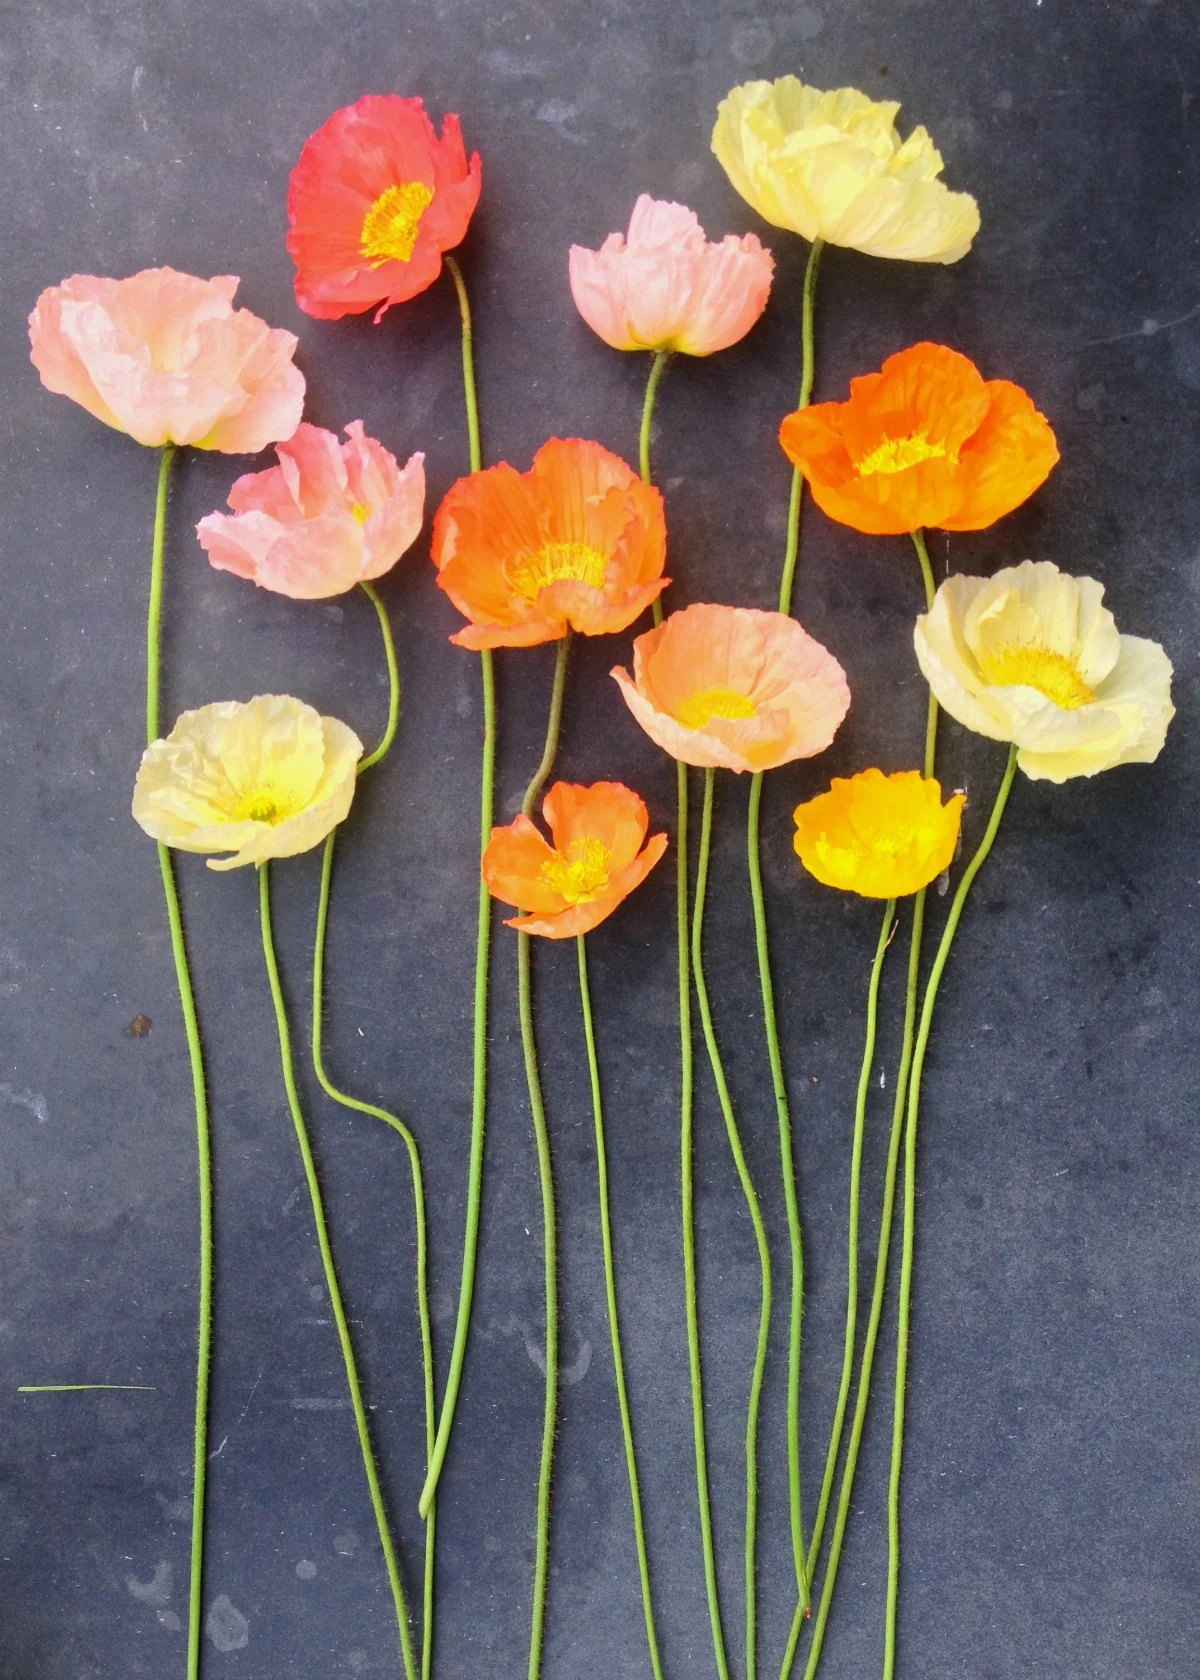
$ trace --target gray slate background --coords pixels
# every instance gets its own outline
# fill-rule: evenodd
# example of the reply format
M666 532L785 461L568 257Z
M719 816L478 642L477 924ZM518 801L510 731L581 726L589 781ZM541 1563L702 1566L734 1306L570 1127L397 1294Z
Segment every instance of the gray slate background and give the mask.
M576 319L565 284L566 247L623 226L639 190L686 199L714 237L757 225L707 153L716 100L734 81L796 72L904 101L903 126L924 122L947 157L947 180L978 195L984 228L971 257L948 271L828 253L821 278L817 396L842 396L850 376L931 335L972 355L986 374L1019 380L1054 425L1064 459L1035 501L991 532L932 540L937 569L987 570L1031 554L1101 578L1124 630L1162 639L1176 664L1179 715L1156 764L1058 788L1019 781L1002 840L964 923L927 1065L900 1672L913 1680L1183 1680L1200 1664L1194 828L1200 418L1200 29L1187 4L1136 0L817 0L756 10L727 0L668 5L88 0L3 7L3 448L0 455L7 633L0 667L0 1671L6 1680L94 1680L183 1673L195 1259L194 1156L185 1052L152 849L127 814L140 746L143 613L154 462L67 402L43 391L27 362L24 319L39 290L73 270L124 274L154 263L244 276L240 302L300 335L311 419L333 427L357 416L399 453L428 451L431 506L465 464L453 291L446 282L385 319L310 322L296 310L283 246L285 180L305 135L362 91L413 92L455 111L484 158L484 198L461 255L477 307L485 454L523 466L552 432L591 435L632 456L645 362L610 352ZM254 878L179 866L208 1048L217 1170L219 1307L214 1378L207 1674L278 1679L396 1674L388 1605L290 1125L282 1101L255 921ZM393 756L364 788L341 853L329 964L331 1069L410 1117L424 1148L433 1212L435 1307L444 1362L461 1244L468 1092L478 701L475 659L449 646L455 615L434 586L425 537L382 589L396 623L407 690ZM920 584L906 541L867 539L806 514L796 611L847 667L856 698L828 757L771 778L764 818L781 1010L800 1141L811 1285L804 1462L811 1496L840 1352L843 1184L873 910L803 879L790 851L790 808L836 773L917 761L924 698L908 634ZM711 1674L689 1456L676 1193L671 881L667 865L590 941L609 1121L630 1382L645 1471L648 1524L668 1676ZM523 1673L542 1376L536 1171L516 1044L510 936L497 930L492 1113L475 1337L441 1506L439 1673L444 1679ZM538 950L541 1034L562 1212L564 1362L555 1498L547 1678L647 1675L607 1346L588 1113L569 946ZM795 397L798 290L806 248L761 228L780 264L768 316L743 347L671 368L655 445L681 597L769 605L775 600L788 472L773 443ZM290 689L366 735L381 725L386 703L367 603L295 604L213 573L190 529L246 462L189 454L172 496L164 709ZM406 1167L393 1137L308 1095L389 1486L413 1583L421 1426ZM740 1444L758 1272L710 1085L701 1065L697 1150L711 1452L730 1647L740 1648ZM720 1027L786 1290L773 1120L763 1057L741 860L745 784L723 778L710 949ZM673 770L636 731L604 673L627 655L628 637L579 647L570 682L560 771L576 780L618 775L641 790L664 825L673 806ZM830 1675L869 1678L879 1668L886 1470L886 1358L828 1653ZM791 1610L778 1340L767 1379L761 1540L763 1670L774 1675ZM511 813L538 750L552 653L501 655L500 813ZM280 945L290 997L306 1010L316 859L276 869ZM944 731L946 780L967 785L977 834L1003 755L952 726ZM16 1384L51 1380L155 1384L155 1393L17 1397ZM888 1101L872 1114L868 1198L877 1188ZM894 1059L896 1008L885 1012L879 1067Z

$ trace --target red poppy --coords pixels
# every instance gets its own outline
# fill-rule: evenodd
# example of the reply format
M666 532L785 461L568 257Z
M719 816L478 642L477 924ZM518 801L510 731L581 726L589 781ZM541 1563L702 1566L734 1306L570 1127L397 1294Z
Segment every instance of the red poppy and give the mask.
M439 139L420 99L369 95L335 112L306 142L289 179L287 247L296 265L295 294L300 307L315 318L336 319L377 306L376 322L389 306L405 301L431 285L440 274L442 253L461 243L479 197L482 177L478 152L467 161L457 115L446 114Z

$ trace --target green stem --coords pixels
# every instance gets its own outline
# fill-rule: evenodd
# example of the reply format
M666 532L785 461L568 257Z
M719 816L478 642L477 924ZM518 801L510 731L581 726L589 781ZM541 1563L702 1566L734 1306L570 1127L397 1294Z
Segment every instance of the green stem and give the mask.
M384 733L375 749L359 763L357 772L360 776L383 759L392 745L398 724L401 690L394 641L386 610L383 603L370 582L362 581L360 587L374 607L381 632L389 681L389 698L387 720Z
M1005 809L1016 770L1017 747L1010 746L1006 767L984 834L956 890L926 986L907 1089L907 1115L904 1145L905 1159L902 1242L897 1331L897 1357L895 1381L891 1463L888 1496L889 1549L883 1680L891 1680L895 1670L896 1623L899 1591L900 1543L899 1502L903 1445L915 1226L916 1143L921 1080L938 990L965 901L975 878L992 848Z
M787 1390L787 1454L792 1551L799 1606L802 1616L809 1606L809 1584L803 1533L799 1443L800 1367L804 1277L802 1233L797 1195L790 1107L778 1033L760 855L760 813L763 777L761 771L751 776L747 828L747 856L764 1027L777 1116L781 1170L789 1238L791 1277Z
M810 1545L810 1555L814 1561L819 1553L838 1460L853 1371L857 1322L859 1224L861 1200L861 1169L865 1132L866 1109L875 1050L879 991L884 957L889 944L895 916L896 900L887 901L870 974L863 1051L856 1097L850 1172L847 1256L847 1297L842 1370L821 1487L819 1502Z
M681 1217L687 1339L698 1503L704 1573L711 1631L719 1680L729 1680L719 1603L707 1465L694 1234L693 1121L693 1060L689 926L688 828L689 810L688 766L676 759L677 827L676 860L676 910L678 1009L681 1072L680 1117ZM641 478L651 484L649 452L650 426L659 380L667 359L665 353L656 353L651 365L643 407L640 456ZM663 622L662 596L652 602L652 617L655 627Z
M190 1549L187 1666L187 1680L197 1680L200 1666L204 1556L208 1415L213 1309L213 1221L211 1139L202 1046L172 861L166 844L157 843L157 853L167 913L172 955L184 1024L191 1074L196 1134L199 1244L197 1357L193 1430L193 1492ZM146 738L149 745L159 737L160 650L166 513L170 474L176 448L169 444L161 449L156 493L146 637Z
M640 475L644 483L651 484L650 452L651 424L658 384L672 352L665 350L660 350L653 353L644 399L639 437L639 453Z
M393 1598L406 1680L417 1680L404 1593L373 1453L356 1361L333 1256L314 1158L295 1082L289 1027L272 935L269 863L259 864L259 905L263 951L276 1020L283 1080L306 1177L326 1286L337 1330L366 1479Z
M428 1517L449 1444L460 1390L472 1309L481 1205L487 1097L487 1042L488 980L492 918L490 897L481 875L478 884L473 1026L472 1101L464 1240L457 1314L448 1373L429 1470L419 1500L420 1516ZM479 845L480 855L489 840L493 820L496 713L493 654L489 648L480 652L483 711L483 736L480 786ZM461 272L453 256L442 257L454 281L460 308L463 380L468 430L470 470L481 469L478 411L474 374L472 322L469 301Z
M744 1549L745 1587L745 1680L754 1680L756 1665L757 1438L759 1405L767 1350L771 1305L771 1283L769 1250L758 1201L744 1155L714 1029L703 965L703 926L710 850L715 771L709 767L705 772L701 830L692 925L692 965L704 1037L733 1159L750 1215L758 1251L761 1291L758 1335L749 1396L745 1444L746 1503Z
M817 239L812 244L804 278L802 301L802 373L797 408L809 406L814 378L814 319L816 284L824 241ZM793 468L787 522L785 551L777 609L784 614L790 613L799 542L799 529L803 476L798 468Z
M324 1092L343 1107L376 1118L396 1132L405 1144L411 1169L416 1237L416 1290L422 1352L427 1462L432 1453L436 1424L432 1335L428 1298L427 1222L423 1177L417 1142L407 1125L385 1109L353 1097L332 1084L324 1066L322 1042L325 957L333 861L338 829L333 829L327 837L323 851L313 955L311 1044L314 1072ZM389 677L389 702L386 729L376 749L359 763L358 775L381 761L393 742L399 713L400 683L391 631L383 605L369 584L361 585L375 607L382 633ZM426 1528L424 1551L421 1680L429 1680L432 1660L436 1526L436 1506L431 1506Z
M924 755L924 775L930 779L934 774L938 720L938 706L931 690L928 698ZM910 534L918 557L925 591L927 611L932 608L936 591L933 574L922 530L914 529Z
M553 1172L537 1054L532 1000L530 935L517 931L518 1003L523 1056L537 1155L542 1204L545 1308L545 1368L543 1426L538 1479L528 1678L534 1680L540 1673L544 1634L549 1538L550 1496L557 1403L558 1366L557 1236ZM558 643L546 735L541 760L525 791L521 806L522 814L529 816L550 773L557 751L570 636L569 631Z
M585 938L581 934L577 938L578 975L594 1117L600 1217L607 1304L614 1371L628 1475L644 1618L652 1670L657 1680L663 1679L654 1621L641 1498L620 1336L609 1200L608 1174L601 1089L589 988Z
M529 783L522 801L521 811L524 816L531 816L538 798L551 772L557 752L571 634L569 628L557 643L555 664L547 729L541 761Z

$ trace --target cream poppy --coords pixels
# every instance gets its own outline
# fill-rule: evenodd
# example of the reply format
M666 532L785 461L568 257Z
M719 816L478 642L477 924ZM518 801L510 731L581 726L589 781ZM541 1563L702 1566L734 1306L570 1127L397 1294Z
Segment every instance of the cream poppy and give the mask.
M147 746L140 764L133 797L133 817L150 836L180 850L202 853L233 852L233 856L209 860L209 868L225 870L304 852L318 845L349 813L363 744L347 725L290 696L260 695L247 702L220 702L183 713L168 736Z
M931 611L917 620L914 636L917 659L938 703L961 724L985 736L1017 745L1017 765L1031 778L1057 782L1098 773L1125 762L1152 762L1160 753L1174 708L1170 696L1172 666L1160 644L1118 633L1113 617L1102 604L1103 586L1092 578L1065 575L1053 563L1025 561L988 579L957 574L939 587Z
M952 192L939 179L943 160L922 126L902 142L895 128L898 103L873 101L855 88L818 91L787 75L774 82L753 81L734 88L720 104L711 147L735 188L767 221L812 241L818 239L880 257L947 264L959 260L968 251L981 222L976 202L969 194Z

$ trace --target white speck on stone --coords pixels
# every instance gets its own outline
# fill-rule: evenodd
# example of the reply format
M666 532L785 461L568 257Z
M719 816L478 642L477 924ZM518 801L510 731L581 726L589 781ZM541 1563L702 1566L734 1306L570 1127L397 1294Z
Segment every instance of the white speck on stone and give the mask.
M314 1579L318 1572L317 1563L308 1559L302 1559L295 1565L295 1573L298 1578L305 1581Z
M15 1105L26 1109L33 1114L39 1123L46 1123L50 1117L47 1100L44 1095L28 1089L18 1088L6 1082L0 1084L0 1097Z
M359 1535L354 1531L349 1529L337 1535L333 1542L333 1549L339 1556L353 1556L360 1548L362 1543Z
M217 1651L226 1653L245 1648L249 1642L249 1624L247 1619L232 1603L226 1594L220 1594L210 1606L205 1625L207 1634Z

